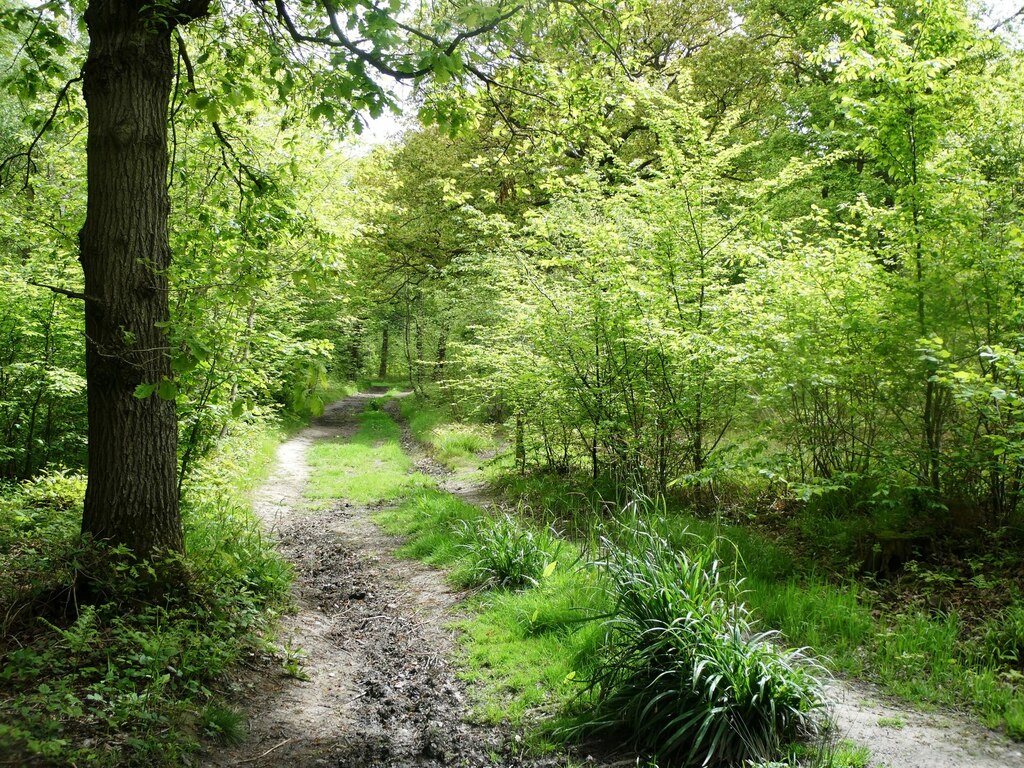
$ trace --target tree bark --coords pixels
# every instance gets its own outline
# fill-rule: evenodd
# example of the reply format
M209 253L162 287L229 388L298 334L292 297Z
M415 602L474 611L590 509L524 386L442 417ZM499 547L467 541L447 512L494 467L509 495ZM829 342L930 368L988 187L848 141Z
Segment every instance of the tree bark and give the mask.
M437 346L437 359L432 378L436 381L442 377L446 358L448 328L448 322L444 322L440 328Z
M137 558L183 549L183 535L176 484L177 424L174 400L154 396L135 398L135 387L171 379L170 352L164 326L169 318L167 269L169 265L167 170L168 162L167 121L172 78L171 35L175 25L205 14L205 6L148 5L130 0L91 0L85 14L91 40L82 82L88 113L87 164L88 192L86 221L79 235L81 260L85 281L86 376L88 385L88 478L82 532L113 545L126 545Z

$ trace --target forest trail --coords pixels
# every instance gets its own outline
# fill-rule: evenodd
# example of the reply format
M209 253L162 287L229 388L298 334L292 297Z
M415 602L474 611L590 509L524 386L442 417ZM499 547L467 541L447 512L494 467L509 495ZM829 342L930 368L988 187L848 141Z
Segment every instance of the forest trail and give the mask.
M305 454L316 441L349 437L357 431L357 416L379 392L357 394L330 406L321 418L279 448L277 468L257 495L255 508L266 529L278 540L281 553L294 565L297 611L283 618L279 641L302 680L284 673L280 659L260 658L237 684L236 701L249 715L249 738L242 744L209 754L202 764L214 766L268 766L352 768L505 767L562 765L558 758L529 759L518 756L515 737L505 731L466 724L465 693L451 666L454 638L448 626L458 596L448 588L443 573L418 563L392 557L398 540L382 532L369 518L378 509L338 500L327 509L312 509L303 492L310 471Z
M860 682L836 681L827 686L827 694L836 724L836 738L850 740L871 750L870 768L1024 768L1024 753L1022 747L996 732L985 729L952 713L926 713L910 709L892 702L872 686Z
M326 509L313 509L303 493L310 471L305 454L317 441L350 437L357 431L357 415L382 391L357 394L331 405L315 423L279 447L277 468L256 496L255 508L266 529L279 540L279 550L294 565L297 611L284 617L279 637L293 674L285 674L279 660L268 656L257 660L236 684L235 699L249 716L249 737L241 746L224 748L206 756L203 765L359 768L504 768L584 765L599 768L602 764L590 756L575 760L565 757L528 758L520 754L515 736L500 729L468 724L465 691L452 666L453 632L448 626L458 599L439 570L392 556L399 540L382 532L370 518L378 508L338 500ZM1023 748L1002 736L948 714L923 714L887 704L879 693L867 685L835 682L827 690L837 723L837 736L871 748L871 768L1024 768ZM472 503L485 504L488 499L473 477L448 472L425 456L418 455L416 470L436 476L440 487ZM420 453L404 429L403 446L413 454ZM605 767L636 764L621 759Z

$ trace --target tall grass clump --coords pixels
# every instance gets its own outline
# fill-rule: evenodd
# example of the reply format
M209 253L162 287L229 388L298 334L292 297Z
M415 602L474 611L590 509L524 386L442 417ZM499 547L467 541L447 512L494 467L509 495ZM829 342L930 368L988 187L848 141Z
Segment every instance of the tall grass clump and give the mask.
M472 530L467 526L467 543L463 545L467 553L469 580L472 584L514 590L537 585L548 565L557 561L557 539L546 531L536 531L518 521L508 513L494 518L482 517L474 522Z
M739 580L723 576L713 543L678 549L643 523L628 534L602 540L605 556L599 564L613 608L604 624L606 644L587 686L587 706L570 730L580 733L618 733L666 763L700 766L728 766L778 758L788 742L817 732L823 699L816 666L799 651L780 649L776 632L755 633L747 609L740 601Z

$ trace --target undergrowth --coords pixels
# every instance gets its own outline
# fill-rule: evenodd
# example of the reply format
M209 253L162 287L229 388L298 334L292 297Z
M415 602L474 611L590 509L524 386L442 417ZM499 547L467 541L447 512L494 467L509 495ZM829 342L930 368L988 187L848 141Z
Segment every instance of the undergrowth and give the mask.
M248 507L247 490L257 483L273 456L278 432L268 425L242 426L196 469L182 503L187 554L166 562L136 563L123 552L105 550L78 537L85 478L59 471L4 490L0 500L0 763L12 765L180 765L205 737L229 742L241 737L242 717L217 697L217 679L248 650L265 642L264 635L286 598L291 572L263 536ZM137 591L154 573L175 573L179 586L154 605ZM89 604L77 604L76 575L87 572L93 597Z
M920 706L971 707L989 727L1004 728L1013 738L1024 739L1024 692L1021 688L1020 644L1017 618L1020 610L1013 605L987 620L979 629L969 630L955 610L937 610L911 603L896 609L879 603L872 582L818 572L814 565L787 548L786 541L770 540L760 531L716 517L699 517L661 501L637 504L635 522L659 519L659 533L683 550L690 533L702 541L722 537L733 543L735 550L718 552L723 561L733 563L744 580L744 601L762 626L780 631L789 643L811 648L833 672L866 677L879 683L885 690ZM606 502L610 490L590 485L576 487L563 477L503 475L498 487L516 502L544 510L544 524L563 525L582 541L592 540L620 501Z
M755 632L735 574L723 573L717 543L694 536L692 544L682 549L654 531L655 526L630 524L614 538L602 538L600 570L613 606L603 625L605 636L599 659L587 682L588 705L568 732L622 734L640 748L673 765L730 766L778 758L789 743L816 737L821 729L822 692L813 663L798 650L782 650L777 632Z
M476 717L483 721L533 725L531 746L607 730L673 762L683 755L710 765L724 760L781 756L791 741L814 730L820 697L810 666L797 652L779 650L771 634L756 634L731 581L718 579L720 563L711 547L692 560L660 536L633 534L603 540L603 558L589 558L583 549L511 515L492 516L448 494L433 490L420 492L375 519L388 531L409 537L400 553L450 568L455 583L483 588L469 602L470 617L461 621L463 677L474 684ZM692 579L679 580L685 569Z

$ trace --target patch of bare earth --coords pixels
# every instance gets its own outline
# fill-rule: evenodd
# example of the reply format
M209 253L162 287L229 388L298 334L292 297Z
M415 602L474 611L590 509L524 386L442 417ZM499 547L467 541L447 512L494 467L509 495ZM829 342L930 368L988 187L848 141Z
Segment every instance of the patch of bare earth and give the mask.
M923 713L889 701L872 686L863 683L837 682L828 687L827 694L834 712L838 736L871 748L873 768L1024 768L1024 752L1021 744L1015 743L998 733L981 727L954 713Z

